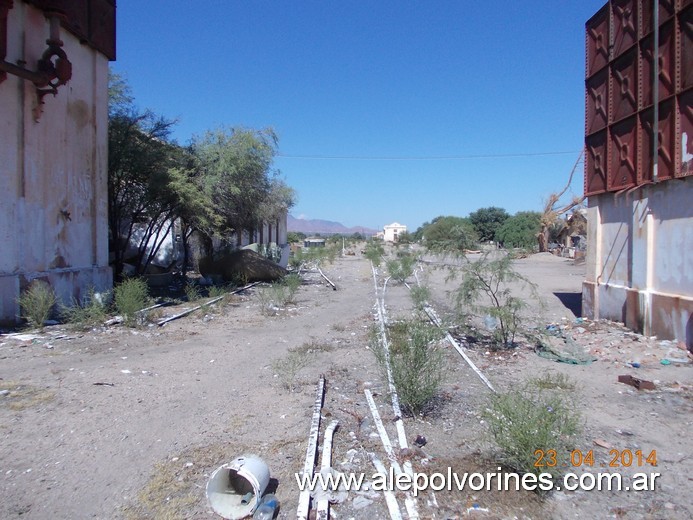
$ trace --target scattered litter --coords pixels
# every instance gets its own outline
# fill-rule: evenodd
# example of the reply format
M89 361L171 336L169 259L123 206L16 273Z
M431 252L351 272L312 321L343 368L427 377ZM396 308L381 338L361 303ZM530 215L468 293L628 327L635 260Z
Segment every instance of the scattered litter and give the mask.
M116 385L114 383L106 382L94 382L93 385L98 386L110 386L112 387Z
M130 370L126 369L122 370L121 369L121 373L126 374L131 374L132 372Z
M352 506L354 510L359 510L367 507L373 503L373 501L363 496L359 495L354 498L352 502Z
M31 334L19 333L17 334L10 334L6 336L8 338L26 342L35 340L40 339L40 336Z
M316 486L314 490L311 491L311 496L315 502L319 502L325 500L332 504L339 504L344 502L348 497L348 492L346 488L345 481L340 475L345 475L331 467L327 467L325 468L321 468L319 473L322 474L324 481L328 482L330 478L335 482L339 483L337 490L329 486L325 489L320 486Z
M104 326L109 326L117 324L124 322L124 318L121 316L116 316L104 322Z
M653 382L639 379L629 375L619 375L618 378L618 382L626 384L634 387L640 390L654 390L655 386Z
M607 442L603 440L599 439L596 439L593 441L595 445L606 449L612 449L613 446Z
M425 436L419 435L418 434L416 438L413 443L419 447L422 447L426 445L427 444L427 440Z
M489 512L489 509L480 507L478 504L473 504L472 506L467 508L467 514L469 514L472 512Z

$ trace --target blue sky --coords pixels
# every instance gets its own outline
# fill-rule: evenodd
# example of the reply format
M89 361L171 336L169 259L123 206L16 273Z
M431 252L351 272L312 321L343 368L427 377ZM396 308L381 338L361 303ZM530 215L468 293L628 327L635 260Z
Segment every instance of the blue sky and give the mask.
M397 220L413 229L439 215L465 216L480 207L499 206L510 212L541 209L545 197L563 187L584 143L584 24L606 0L360 1L117 0L117 60L111 67L127 79L137 105L178 121L172 136L181 144L218 126L273 127L281 139L275 166L299 195L293 214L377 228ZM582 194L582 164L572 185L572 194Z

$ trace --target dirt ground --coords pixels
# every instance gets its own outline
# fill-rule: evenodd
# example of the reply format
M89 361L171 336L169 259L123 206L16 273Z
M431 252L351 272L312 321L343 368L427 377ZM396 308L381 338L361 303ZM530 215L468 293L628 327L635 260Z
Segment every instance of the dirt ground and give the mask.
M303 468L317 383L322 373L327 380L321 431L334 418L341 422L334 439L333 466L337 471L375 473L368 452L388 461L364 397L364 388L372 391L391 440L397 439L388 393L368 343L368 333L375 321L375 288L370 263L357 253L323 266L323 271L338 287L333 291L316 272L304 273L296 302L266 316L255 288L162 326L131 329L118 325L80 332L59 325L42 331L0 334L0 519L58 519L217 518L207 502L204 488L212 471L243 454L258 454L268 464L281 506L278 518L295 518L299 492L294 475ZM615 323L579 320L579 296L585 268L566 259L540 254L516 261L516 268L537 284L543 305L533 298L522 326L568 335L596 361L583 365L556 362L537 355L534 344L524 343L512 350L495 352L483 343L469 344L468 355L499 391L510 390L523 381L552 372L567 374L575 383L573 394L581 410L584 430L574 446L586 453L593 449L597 468L570 468L594 473L613 459L611 450L650 453L656 449L657 466L606 468L630 476L637 472L660 473L655 491L559 491L542 498L531 492L458 490L422 493L417 501L420 516L427 518L693 518L693 503L690 497L693 463L690 436L693 420L693 369L691 363L661 364L662 359L687 359L677 344L633 334ZM435 409L428 416L403 418L408 440L424 435L428 444L409 453L416 472L496 472L496 450L482 417L491 392L453 348L445 347L447 377ZM388 518L383 494L361 489L332 507L332 518ZM447 294L459 281L446 281L447 271L441 259L427 259L418 274L433 290L431 301L442 316L451 307ZM389 320L410 317L414 308L406 286L389 282L385 302ZM292 379L290 369L275 370L276 364L297 348L310 352L309 361ZM640 390L617 381L619 374L654 382L655 390ZM169 316L186 306L164 309Z

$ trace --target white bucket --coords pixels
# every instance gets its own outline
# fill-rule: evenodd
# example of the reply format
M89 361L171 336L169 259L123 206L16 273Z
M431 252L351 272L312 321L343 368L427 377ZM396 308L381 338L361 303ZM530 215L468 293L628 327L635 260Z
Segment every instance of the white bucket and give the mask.
M248 517L255 511L269 482L270 472L266 463L258 457L253 455L244 455L229 463L223 465L213 472L206 486L206 495L213 510L225 519L236 520Z

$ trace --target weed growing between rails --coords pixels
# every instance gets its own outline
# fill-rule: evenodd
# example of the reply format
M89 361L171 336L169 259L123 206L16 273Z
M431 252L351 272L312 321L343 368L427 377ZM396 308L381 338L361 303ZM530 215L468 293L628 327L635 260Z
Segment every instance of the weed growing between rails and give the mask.
M389 274L392 279L402 284L405 284L408 278L412 276L418 260L412 253L398 251L396 258L387 260L386 267Z
M492 395L487 409L484 415L489 425L489 431L500 450L499 462L518 472L535 474L548 473L555 477L562 475L566 466L562 458L566 457L573 445L574 440L582 429L582 421L574 396L567 392L576 386L570 379L564 376L557 378L550 374L541 378L533 379L509 391ZM539 460L540 456L546 456L547 460Z
M403 411L412 415L423 414L429 411L445 379L445 367L443 353L438 344L444 335L441 330L420 318L396 322L387 327L389 342L389 363L392 380L396 389ZM387 378L387 358L384 345L376 339L370 344L384 375Z
M538 301L539 297L535 284L515 270L512 265L513 256L507 255L497 256L487 252L477 260L467 262L458 269L452 269L447 281L453 280L461 273L462 283L452 292L458 316L464 318L472 314L484 317L485 326L492 334L495 348L513 348L516 335L520 327L521 312L528 306L526 302L512 294L511 284L529 291L530 297Z

